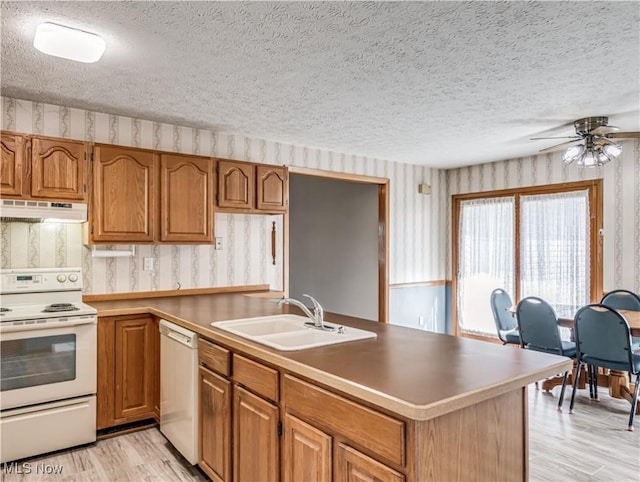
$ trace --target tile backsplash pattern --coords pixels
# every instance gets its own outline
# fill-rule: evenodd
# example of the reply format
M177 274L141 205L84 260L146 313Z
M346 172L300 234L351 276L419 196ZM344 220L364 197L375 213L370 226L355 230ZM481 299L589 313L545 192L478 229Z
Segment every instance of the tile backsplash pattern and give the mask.
M495 190L535 185L542 185L602 178L604 193L603 207L604 223L603 251L604 257L604 291L620 288L625 288L640 293L640 140L626 140L621 142L623 151L621 157L600 168L581 169L573 165L566 166L562 161L562 151L528 157L461 168L447 171L449 194L457 194ZM451 231L447 229L449 237Z
M59 106L2 97L2 129L21 132L185 153L247 160L254 162L304 167L390 178L390 259L389 270L391 283L417 282L444 278L446 267L446 234L440 225L447 215L445 171L412 165L229 134ZM84 273L84 292L103 293L175 289L179 283L182 288L258 284L269 284L273 290L283 287L282 244L282 216L246 215L216 213L215 218L215 235L224 237L224 249L218 252L210 245L186 246L170 245L137 246L135 256L123 258L92 258L91 250L81 244L81 227L76 225L34 225L2 222L1 262L3 268L13 267L62 266L81 265ZM277 243L276 266L271 263L270 236L272 221L276 221ZM153 257L156 271L143 271L143 257ZM419 183L432 184L432 195L417 194Z

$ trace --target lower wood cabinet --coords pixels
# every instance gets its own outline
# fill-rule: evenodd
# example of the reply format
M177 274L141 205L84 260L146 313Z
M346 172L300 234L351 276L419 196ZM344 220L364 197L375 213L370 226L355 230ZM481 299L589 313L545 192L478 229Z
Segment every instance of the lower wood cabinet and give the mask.
M405 480L403 475L373 459L344 444L339 444L336 451L336 458L334 479L343 481L354 482L402 482Z
M225 481L231 481L231 403L232 395L231 382L200 366L199 371L200 382L199 386L200 394L200 419L199 448L200 456L199 465L212 480Z
M215 482L268 482L272 481L295 482L357 481L400 482L405 481L405 422L396 419L288 374L284 374L273 368L201 338L199 342L200 452L199 467Z
M234 474L234 481L261 481L266 482L279 480L279 466L278 407L272 403L259 397L236 385L234 389L233 423L234 431L234 462L233 466Z
M331 465L332 459L332 440L331 436L293 416L286 413L284 418L283 461L283 482L314 481L326 481L331 480L332 469Z
M100 318L98 324L98 349L97 428L102 429L126 423L152 418L159 419L159 332L157 319L147 315Z

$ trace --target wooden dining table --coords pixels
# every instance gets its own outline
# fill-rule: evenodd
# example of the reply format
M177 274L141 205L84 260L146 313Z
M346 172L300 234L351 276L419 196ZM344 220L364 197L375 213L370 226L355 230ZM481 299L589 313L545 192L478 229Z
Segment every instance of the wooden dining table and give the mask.
M634 386L629 379L628 373L624 371L598 369L597 386L608 387L610 396L614 398L624 399L632 404ZM640 337L640 311L621 310L617 310L628 322L632 336ZM541 387L545 390L549 390L557 385L562 384L562 377L554 377L544 381ZM566 317L558 317L558 325L567 328L573 329L574 325L574 319ZM579 388L584 388L586 384L586 376L582 373L579 382ZM636 413L640 415L640 403L636 408ZM575 373L575 369L571 379L571 384Z

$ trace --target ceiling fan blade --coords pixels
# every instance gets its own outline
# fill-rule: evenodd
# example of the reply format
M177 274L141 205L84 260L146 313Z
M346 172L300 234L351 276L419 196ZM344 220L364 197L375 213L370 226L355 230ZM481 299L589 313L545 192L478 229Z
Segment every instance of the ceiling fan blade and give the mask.
M582 136L562 136L558 137L542 137L530 138L530 140L537 140L556 139L582 139Z
M640 138L640 132L617 132L615 133L606 134L608 138L630 139L635 138Z
M620 129L618 127L610 126L600 126L595 128L590 131L589 132L590 135L597 135L595 136L609 134L613 132L617 131Z
M574 144L582 141L582 138L581 138L569 141L543 149L542 149L538 152L548 152L556 150L569 146L570 144Z

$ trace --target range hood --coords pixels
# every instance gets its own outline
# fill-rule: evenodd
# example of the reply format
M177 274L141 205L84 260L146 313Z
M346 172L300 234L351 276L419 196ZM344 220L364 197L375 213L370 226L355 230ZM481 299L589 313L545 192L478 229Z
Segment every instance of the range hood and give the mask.
M2 199L0 206L0 217L3 221L40 222L52 222L81 223L87 221L87 205L83 203L55 202L28 200L14 200Z

